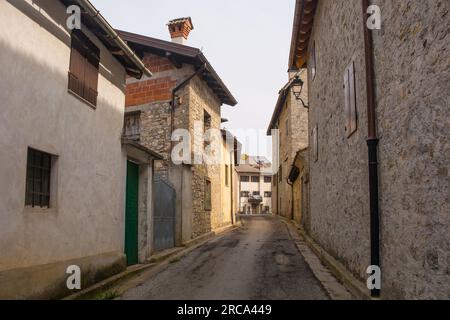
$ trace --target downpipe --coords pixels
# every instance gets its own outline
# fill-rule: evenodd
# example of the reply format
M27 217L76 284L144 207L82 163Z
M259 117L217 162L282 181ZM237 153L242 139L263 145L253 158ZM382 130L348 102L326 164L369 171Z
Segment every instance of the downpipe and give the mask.
M370 5L370 0L362 0L363 19L364 40L366 75L367 101L368 127L368 136L367 140L369 167L369 184L370 218L370 249L371 265L381 267L380 254L380 226L379 203L378 149L379 141L376 128L375 96L374 79L373 37L366 23L369 18L368 9ZM380 297L382 291L376 288L371 290L371 297Z

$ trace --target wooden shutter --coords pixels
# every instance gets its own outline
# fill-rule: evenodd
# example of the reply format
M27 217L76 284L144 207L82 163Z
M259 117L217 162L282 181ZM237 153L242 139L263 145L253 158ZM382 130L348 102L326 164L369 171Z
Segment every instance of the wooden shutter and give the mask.
M357 129L357 116L356 101L355 78L355 72L354 63L353 61L348 67L345 72L344 79L344 90L345 104L344 109L346 121L346 129L347 137L350 137Z
M78 30L74 30L72 34L72 38L71 59L69 77L69 89L96 107L97 102L98 74L99 71L100 51L85 35Z

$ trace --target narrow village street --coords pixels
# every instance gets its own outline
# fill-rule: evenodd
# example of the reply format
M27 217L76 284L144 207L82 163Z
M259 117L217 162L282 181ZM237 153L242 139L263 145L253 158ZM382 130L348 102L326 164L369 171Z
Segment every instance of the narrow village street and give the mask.
M244 226L198 248L177 262L173 263L165 270L148 280L142 285L130 290L123 295L122 299L140 300L144 299L171 300L216 300L220 299L233 300L306 300L328 299L327 294L313 274L302 255L300 254L290 236L287 227L279 218L270 216L255 216L243 218Z

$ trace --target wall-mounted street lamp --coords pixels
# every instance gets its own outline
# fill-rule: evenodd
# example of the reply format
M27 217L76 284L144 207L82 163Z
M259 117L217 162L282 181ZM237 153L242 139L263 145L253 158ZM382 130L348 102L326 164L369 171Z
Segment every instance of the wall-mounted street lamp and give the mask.
M305 103L301 96L304 84L304 83L301 78L297 75L296 75L291 84L291 88L296 100L301 101L304 107L308 109L309 107L309 105L305 104Z

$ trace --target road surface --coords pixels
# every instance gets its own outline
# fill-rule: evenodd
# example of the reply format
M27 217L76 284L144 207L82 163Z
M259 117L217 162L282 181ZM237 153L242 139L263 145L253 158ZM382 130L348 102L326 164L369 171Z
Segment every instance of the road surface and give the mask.
M196 249L180 260L171 264L166 269L139 286L127 291L121 299L146 300L156 299L161 300L306 300L328 299L327 295L291 239L285 224L276 217L258 217L244 218L244 227L229 233Z

